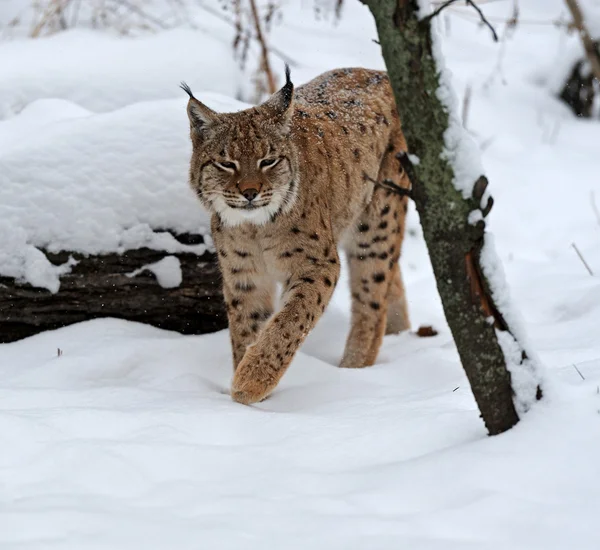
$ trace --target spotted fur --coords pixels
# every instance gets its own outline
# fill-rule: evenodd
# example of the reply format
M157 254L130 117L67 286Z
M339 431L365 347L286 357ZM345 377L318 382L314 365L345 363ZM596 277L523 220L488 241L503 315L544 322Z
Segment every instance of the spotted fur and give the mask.
M288 75L286 85L263 104L237 113L216 113L197 100L189 89L188 111L193 149L190 167L190 184L212 215L212 232L223 277L223 287L229 321L235 371L232 386L232 398L247 405L264 399L278 383L298 349L325 310L340 275L338 248L345 249L350 269L352 301L352 325L340 367L355 368L371 365L376 359L384 333L406 330L409 326L405 295L398 263L404 231L406 199L373 184L386 178L405 188L410 185L394 156L407 148L386 73L361 69L339 69L324 74L295 91ZM278 281L283 287L282 306L275 312L275 291Z

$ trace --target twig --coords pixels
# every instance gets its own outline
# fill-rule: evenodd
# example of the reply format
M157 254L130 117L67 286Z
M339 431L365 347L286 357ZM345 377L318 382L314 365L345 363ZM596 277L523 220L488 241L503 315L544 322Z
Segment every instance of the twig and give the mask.
M573 18L574 25L578 29L584 48L587 57L592 69L593 74L598 81L600 81L600 56L586 26L582 13L576 0L565 0Z
M462 123L464 128L467 129L467 123L470 104L471 97L472 93L472 87L469 83L465 91L465 94L463 98L462 113Z
M582 255L575 243L572 243L572 246L575 251L591 276L595 276L592 270Z
M235 22L230 18L221 13L220 11L204 4L205 3L199 3L199 7L203 10L217 18L231 25L235 26ZM301 65L295 60L279 49L270 44L269 48L272 54L277 55L281 59L292 67L297 67ZM249 36L254 40L259 40L253 33Z
M600 227L600 211L599 211L595 201L595 192L591 190L590 196L592 209L595 215L598 224Z
M582 379L582 380L586 380L582 373L580 371L574 363L572 366L577 372Z
M275 93L276 89L275 80L272 73L268 57L269 53L261 27L260 20L255 0L249 0L257 38L261 48L261 66L266 76L268 88L268 93L271 94Z
M386 179L379 181L371 177L365 172L363 172L363 177L377 186L381 187L403 197L407 197L412 198L411 189L401 187L391 180Z
M494 28L483 13L482 11L473 0L464 0L466 4L467 4L476 10L479 15L481 22L489 28L492 34L494 42L498 42L498 38L497 34ZM459 0L448 0L442 4L428 16L422 19L422 22L429 22L446 8L454 3Z

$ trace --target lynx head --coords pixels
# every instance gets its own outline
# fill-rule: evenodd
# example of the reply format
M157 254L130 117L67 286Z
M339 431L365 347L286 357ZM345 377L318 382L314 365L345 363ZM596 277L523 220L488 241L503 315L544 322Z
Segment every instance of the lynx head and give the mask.
M293 85L290 79L289 69L286 65L286 84L263 104L237 113L216 113L196 99L187 85L181 84L190 97L187 108L193 149L190 170L190 184L208 210L217 213L225 225L234 226L244 223L265 224L290 208L295 200L298 186L297 175L297 154L290 138L290 128L293 109Z

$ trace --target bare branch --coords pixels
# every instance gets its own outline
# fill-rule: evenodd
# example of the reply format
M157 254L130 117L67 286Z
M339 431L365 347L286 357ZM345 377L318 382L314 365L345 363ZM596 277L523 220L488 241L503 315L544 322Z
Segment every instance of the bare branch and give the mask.
M579 250L575 243L572 243L572 246L575 251L591 276L595 276L592 270L588 264Z
M275 80L270 65L268 56L269 54L265 39L261 27L260 20L255 0L249 0L250 5L257 38L261 48L261 68L264 72L266 77L268 89L268 93L271 94L275 93L276 89Z
M481 22L489 28L492 34L494 42L498 42L498 38L497 34L494 28L483 13L482 11L473 0L464 0L466 4L467 4L475 9L479 15ZM459 0L448 0L440 5L436 10L426 17L422 19L422 22L429 22L446 8L454 3Z
M598 81L600 81L600 56L596 47L589 33L584 20L583 15L576 0L565 0L566 3L572 15L574 24L578 31L582 41L587 58L591 66L593 74Z

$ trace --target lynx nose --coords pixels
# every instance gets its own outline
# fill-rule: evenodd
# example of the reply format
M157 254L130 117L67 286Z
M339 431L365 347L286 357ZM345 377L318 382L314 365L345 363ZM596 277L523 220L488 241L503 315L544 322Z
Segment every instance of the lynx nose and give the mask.
M241 194L250 202L257 196L260 191L260 185L258 182L250 181L243 181L238 184L238 188Z
M253 188L251 188L243 191L242 190L242 194L250 203L258 194L258 190Z

